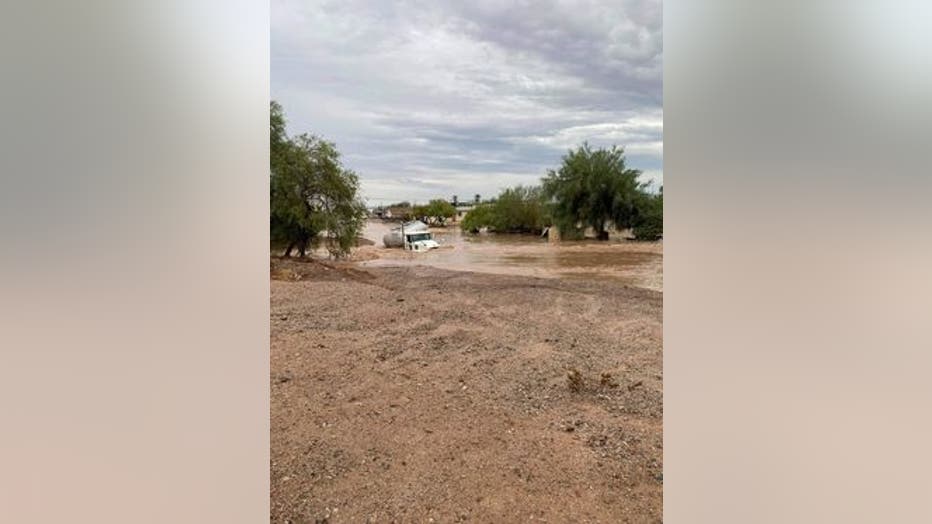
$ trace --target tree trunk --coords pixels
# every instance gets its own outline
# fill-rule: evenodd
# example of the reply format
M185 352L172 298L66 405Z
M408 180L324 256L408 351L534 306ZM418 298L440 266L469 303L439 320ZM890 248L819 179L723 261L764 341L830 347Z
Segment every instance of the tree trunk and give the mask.
M284 254L284 257L290 257L292 251L295 247L295 242L291 241L293 242L290 242Z
M609 234L607 231L603 230L599 230L597 233L597 239L601 241L605 241L609 240Z

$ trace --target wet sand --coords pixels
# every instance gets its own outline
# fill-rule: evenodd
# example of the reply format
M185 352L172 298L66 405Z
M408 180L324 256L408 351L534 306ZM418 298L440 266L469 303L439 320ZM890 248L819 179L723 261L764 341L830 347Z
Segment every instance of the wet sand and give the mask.
M326 264L272 260L271 333L271 522L578 522L662 522L662 292L626 286L610 278L582 279L452 271L422 265L423 258L402 267L361 267L358 262ZM567 377L578 370L578 382Z

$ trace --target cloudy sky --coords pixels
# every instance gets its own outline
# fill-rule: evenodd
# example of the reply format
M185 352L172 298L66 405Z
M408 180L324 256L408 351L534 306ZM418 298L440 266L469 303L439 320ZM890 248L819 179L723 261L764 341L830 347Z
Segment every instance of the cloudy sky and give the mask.
M336 143L346 166L359 174L364 195L372 205L401 200L425 201L434 197L469 199L476 193L490 197L508 185L538 183L548 168L556 168L566 150L585 141L597 145L624 145L629 166L643 170L646 177L662 183L662 8L660 0L549 1L371 0L273 0L271 34L271 93L285 108L290 135L310 131Z

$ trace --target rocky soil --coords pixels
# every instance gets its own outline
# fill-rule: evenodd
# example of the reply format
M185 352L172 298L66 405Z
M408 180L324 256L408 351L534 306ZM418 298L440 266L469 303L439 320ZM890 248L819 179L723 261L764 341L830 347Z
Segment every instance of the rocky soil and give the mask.
M613 283L456 272L424 267L358 269L348 265L273 261L271 292L271 522L662 522L662 293Z

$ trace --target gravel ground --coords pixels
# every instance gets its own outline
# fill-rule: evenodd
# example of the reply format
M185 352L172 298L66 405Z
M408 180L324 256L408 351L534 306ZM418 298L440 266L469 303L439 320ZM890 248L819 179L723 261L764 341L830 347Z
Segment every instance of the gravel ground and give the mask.
M346 266L273 260L271 292L271 522L662 522L662 293L613 283L457 272L425 267L359 269Z

